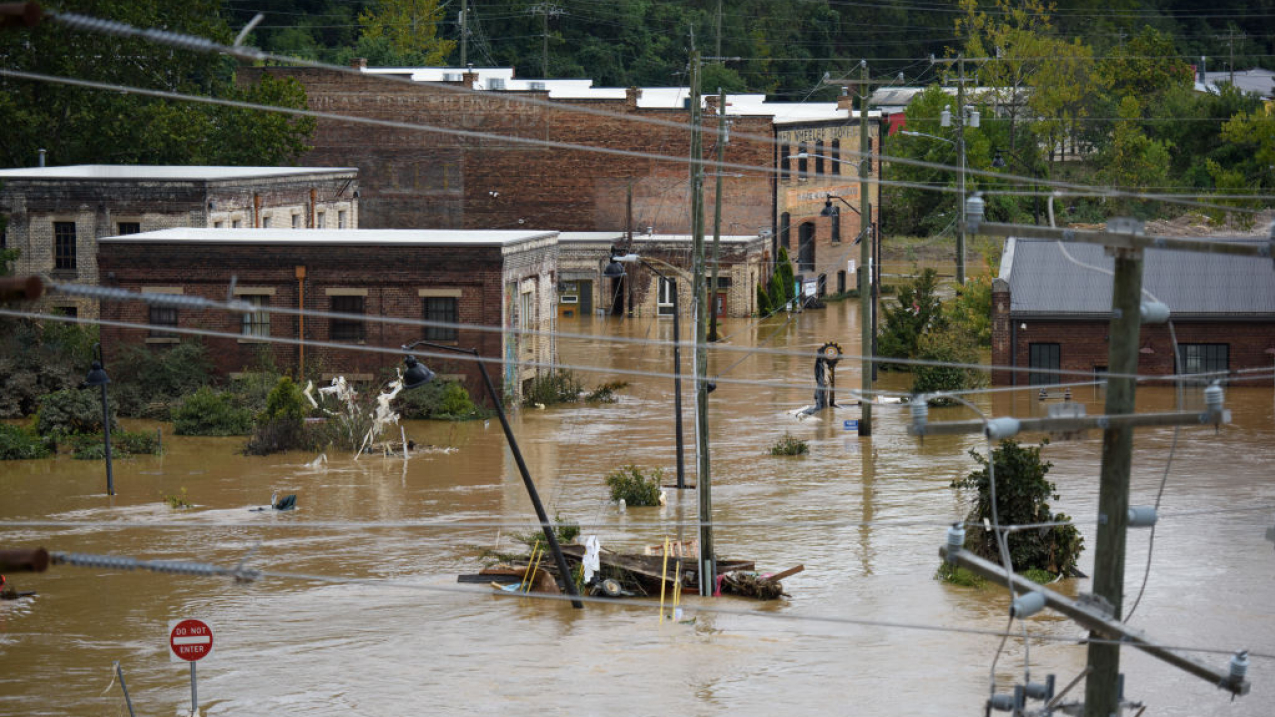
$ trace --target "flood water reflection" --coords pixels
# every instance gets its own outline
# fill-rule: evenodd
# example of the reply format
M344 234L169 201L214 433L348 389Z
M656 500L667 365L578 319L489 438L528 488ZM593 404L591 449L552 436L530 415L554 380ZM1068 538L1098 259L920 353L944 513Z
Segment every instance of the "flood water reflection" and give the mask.
M0 463L0 544L233 565L255 548L250 567L339 580L271 578L247 585L224 579L66 567L8 577L19 589L39 591L35 599L0 602L0 715L126 715L110 666L121 661L138 714L177 714L189 709L189 671L167 659L167 622L180 617L202 618L216 628L216 654L198 666L200 705L208 715L371 715L472 713L764 714L779 709L795 714L940 715L981 713L999 637L944 629L1002 630L1009 601L1004 590L953 587L933 579L946 524L966 514L969 498L949 486L976 465L966 451L987 447L977 436L911 438L906 408L877 406L870 440L843 428L860 411L848 406L800 421L792 413L811 402L814 350L830 339L858 355L858 305L848 301L788 318L724 321L725 348L711 353L710 374L721 376L710 402L715 538L720 556L753 560L770 572L804 563L806 571L784 581L791 598L766 604L734 599L684 598L690 624L660 623L655 610L628 604L570 604L456 591L456 574L477 571L486 550L529 528L534 515L497 423L409 422L406 434L425 448L409 459L335 456L319 468L308 453L261 458L236 455L241 439L167 438L165 456L115 462L116 498L107 500L101 463L59 460ZM1275 653L1275 546L1264 537L1275 510L1219 511L1275 505L1275 411L1270 384L1228 389L1234 424L1221 429L1184 428L1172 453L1149 581L1133 623L1168 645ZM674 477L673 382L666 376L633 377L618 370L670 373L670 347L606 342L601 337L668 338L667 320L590 318L560 324L563 331L598 337L560 339L562 363L603 369L581 377L590 385L617 379L631 383L615 404L514 412L514 429L549 512L576 521L614 551L658 544L696 516L694 491L673 492L668 507L618 511L609 503L602 476L625 462L660 468ZM1275 700L1271 659L1253 658L1252 693L1231 703L1225 692L1134 650L1122 652L1126 696L1158 715L1269 715ZM1101 437L1046 446L1060 497L1054 507L1078 519L1088 545L1080 569L1091 572ZM1137 432L1131 502L1153 504L1174 441L1172 428ZM1054 672L1063 685L1084 668L1085 646L1036 638L1029 645L1033 679ZM1043 410L1030 392L981 395L975 403L994 414L1034 415ZM1022 677L1025 645L1011 638L995 669L1001 691ZM1126 593L1137 594L1147 556L1148 535L1130 533ZM1080 638L1084 631L1048 611L1028 622L1033 635ZM252 513L274 491L298 494L300 510L289 514ZM810 443L807 457L773 458L765 453L785 432ZM1139 411L1173 409L1172 389L1142 388ZM692 391L688 375L684 383L688 479L694 482ZM845 361L836 375L843 403L859 383L858 361ZM1103 411L1100 391L1081 388L1075 395L1093 414ZM162 499L184 489L195 509L172 511ZM908 375L882 373L877 387L906 389ZM933 409L930 420L971 417L966 409ZM1071 580L1058 587L1072 594L1089 590L1088 580ZM809 355L733 351L759 346ZM1193 653L1220 668L1227 654Z

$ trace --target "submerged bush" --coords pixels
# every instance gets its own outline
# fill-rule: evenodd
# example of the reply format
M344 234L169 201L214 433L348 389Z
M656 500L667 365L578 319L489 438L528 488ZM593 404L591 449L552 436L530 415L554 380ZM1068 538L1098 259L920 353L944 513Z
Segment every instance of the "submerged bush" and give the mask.
M659 502L663 472L659 469L654 469L648 474L636 465L629 464L608 474L605 480L611 491L611 502L617 502L623 499L627 506L657 506Z
M183 399L180 405L173 410L174 430L176 435L213 436L246 435L252 432L253 418L250 410L239 406L235 396L227 392L217 392L209 387L205 386Z
M253 431L244 452L250 455L264 455L309 447L305 429L306 400L300 388L287 376L280 378L268 396L265 409L256 416Z
M463 385L456 381L437 379L423 386L399 393L394 402L394 408L402 418L411 419L466 420L483 417L489 414L478 408Z
M533 406L539 404L546 406L579 401L584 389L582 384L572 371L565 369L559 369L547 373L538 375L530 380L524 393L523 406Z
M56 448L54 443L18 426L0 424L0 460L24 460L44 458L51 456Z
M804 441L796 438L787 433L783 437L770 448L770 455L777 456L783 456L802 455L809 452L809 445Z
M99 390L75 389L65 389L45 395L41 398L35 430L42 436L56 440L63 440L67 437L76 435L98 433L102 432L102 404ZM113 431L117 429L117 421L112 410L111 427Z
M148 432L116 431L112 430L111 437L112 458L125 458L142 455L160 455L162 451L159 437L156 433ZM105 444L103 434L82 434L71 437L69 441L73 451L73 458L80 460L105 460Z
M112 379L112 392L122 416L170 420L172 410L184 396L211 382L213 363L203 342L195 338L183 337L180 343L160 348L149 346L126 346L107 369Z

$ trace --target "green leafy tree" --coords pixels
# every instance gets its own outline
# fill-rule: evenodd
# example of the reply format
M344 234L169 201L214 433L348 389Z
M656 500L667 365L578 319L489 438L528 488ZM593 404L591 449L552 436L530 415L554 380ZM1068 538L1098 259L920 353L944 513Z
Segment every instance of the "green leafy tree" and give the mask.
M439 37L438 32L439 24L443 17L444 7L436 0L375 0L371 7L359 14L359 21L363 28L361 40L377 41L383 39L387 42L389 50L403 61L395 64L418 65L442 65L457 42Z
M173 410L174 434L181 435L216 436L247 435L252 431L253 423L252 413L249 409L239 406L235 396L227 392L218 392L205 385L183 399L180 405Z
M39 147L53 148L53 163L187 164L196 163L266 165L296 160L313 125L312 120L280 119L255 112L35 81L0 78L0 146L0 166L29 166ZM234 61L218 54L183 50L139 39L75 30L55 22L43 22L35 28L0 32L0 64L37 73L195 95L237 99L263 99L274 96L292 107L305 107L304 95L284 93L271 86L239 88L235 82ZM227 44L234 40L224 17L221 0L158 0L142 3L131 0L63 0L55 3L59 11L78 12L144 27L193 34Z
M1055 484L1045 478L1052 464L1040 459L1041 446L1025 447L1012 440L1004 440L992 452L991 460L971 449L970 454L981 468L952 483L954 488L976 489L977 493L973 507L967 517L965 548L986 559L1001 564L1001 556L995 532L980 528L984 521L992 522L991 477L994 471L996 483L996 517L1000 525L1064 522L1071 520L1066 514L1053 512L1047 500L1059 500ZM1060 525L1037 530L1017 531L1006 536L1009 555L1014 571L1043 570L1055 575L1068 575L1074 570L1083 547L1083 539L1075 525Z
M885 357L908 359L917 358L920 338L929 331L943 329L946 325L941 303L937 296L938 274L933 268L926 268L913 281L900 288L895 304L882 306L883 319L878 340L878 355ZM883 369L908 370L905 364L883 364Z
M1119 189L1130 191L1136 191L1165 186L1168 182L1170 156L1169 147L1163 143L1149 138L1139 126L1131 121L1117 122L1110 146L1101 155L1102 168L1098 173L1098 177ZM1141 108L1139 101L1131 96L1127 96L1120 102L1119 117L1128 120L1136 119L1140 114ZM1134 205L1128 200L1117 200L1112 203L1120 211L1129 211Z
M912 370L914 376L912 391L914 395L950 391L959 391L988 384L988 374L982 370L953 364L978 364L980 360L978 347L972 335L954 325L938 330L932 330L920 336L917 342L916 359L942 363L938 365L915 365ZM928 399L932 405L949 405L957 402L952 399L940 397Z

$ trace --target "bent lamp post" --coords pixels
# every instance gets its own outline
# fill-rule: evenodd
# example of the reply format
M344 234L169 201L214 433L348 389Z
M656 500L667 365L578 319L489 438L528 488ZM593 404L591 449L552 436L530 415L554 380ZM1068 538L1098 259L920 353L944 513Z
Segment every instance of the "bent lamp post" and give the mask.
M405 352L421 347L466 354L473 356L481 373L486 391L492 402L530 499L536 512L549 547L553 554L567 593L571 596L573 608L582 608L583 604L576 589L571 572L554 532L554 528L546 513L503 408L503 404L495 388L481 356L476 349L466 348L433 343L422 340L401 347ZM434 379L435 374L410 354L404 359L407 370L403 377L404 389L409 390L425 385Z
M114 497L112 463L112 456L110 438L110 422L107 389L110 380L104 369L101 353L100 342L94 345L97 358L91 363L91 368L80 388L100 387L103 416L104 444L108 495Z
M634 254L623 255L612 254L610 263L604 268L603 276L610 278L622 277L626 273L622 263L638 262L645 266L670 285L672 295L674 340L673 347L673 362L675 413L675 430L677 473L676 488L685 489L683 420L681 386L680 336L678 287L675 278L667 276L646 260Z

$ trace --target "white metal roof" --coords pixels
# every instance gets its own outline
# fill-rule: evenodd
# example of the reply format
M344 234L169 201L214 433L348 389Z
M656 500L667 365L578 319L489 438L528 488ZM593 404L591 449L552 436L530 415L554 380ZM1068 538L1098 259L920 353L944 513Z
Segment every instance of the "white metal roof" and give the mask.
M362 245L395 246L500 246L556 237L557 231L503 230L404 230L382 229L303 229L273 228L263 229L173 228L143 233L108 237L98 240L105 243L192 244L289 245Z
M355 167L263 167L144 165L72 165L68 166L0 169L0 178L62 179L161 180L208 180L247 179L320 174L358 172Z
M563 232L559 234L559 243L610 241L626 241L624 231L612 232ZM693 236L689 234L656 234L634 233L632 238L634 243L685 242L689 243L693 240ZM761 234L750 235L721 235L721 242L736 243L745 243L757 240ZM706 242L712 242L712 234L706 234L705 238Z

